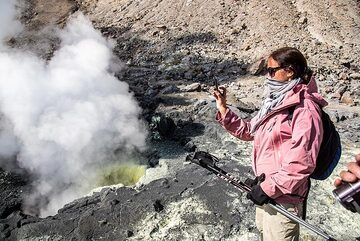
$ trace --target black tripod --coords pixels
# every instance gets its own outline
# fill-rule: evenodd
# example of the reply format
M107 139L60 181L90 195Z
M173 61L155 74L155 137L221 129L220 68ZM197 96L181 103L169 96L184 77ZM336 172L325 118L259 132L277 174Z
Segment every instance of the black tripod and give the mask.
M228 182L237 188L244 192L248 192L252 189L248 185L233 177L225 171L220 168L216 166L216 162L218 162L218 158L206 152L199 151L191 155L191 154L186 157L186 160L199 165L204 168L212 172L222 179L226 180ZM337 240L333 238L326 233L322 230L314 226L285 209L284 207L272 200L267 204L272 208L290 219L300 224L322 237L326 240L333 241Z

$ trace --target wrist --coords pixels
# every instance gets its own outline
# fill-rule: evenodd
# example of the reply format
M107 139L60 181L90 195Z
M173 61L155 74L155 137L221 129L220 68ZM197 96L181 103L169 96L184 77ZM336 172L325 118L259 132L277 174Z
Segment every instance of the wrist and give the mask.
M227 110L228 109L227 106L221 106L219 109L219 111L222 117L225 117Z

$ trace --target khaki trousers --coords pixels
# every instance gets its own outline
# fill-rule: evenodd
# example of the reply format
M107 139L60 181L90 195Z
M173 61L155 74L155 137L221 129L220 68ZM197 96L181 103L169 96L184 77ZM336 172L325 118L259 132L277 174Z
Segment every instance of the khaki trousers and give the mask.
M256 207L256 225L261 234L263 241L299 241L299 224L289 219L271 208L265 204L265 205ZM284 208L302 218L303 210L303 204L301 203L299 204L281 204Z

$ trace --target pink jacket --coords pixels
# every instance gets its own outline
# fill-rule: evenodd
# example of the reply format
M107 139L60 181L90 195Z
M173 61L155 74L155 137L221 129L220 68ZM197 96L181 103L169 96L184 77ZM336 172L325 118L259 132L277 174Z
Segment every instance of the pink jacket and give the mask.
M303 201L308 189L308 178L315 167L317 155L319 150L323 135L323 131L320 106L326 106L327 102L317 92L317 86L314 78L312 78L308 85L300 84L286 94L283 103L265 116L254 136L250 135L249 131L253 120L248 121L241 119L229 109L223 119L218 111L216 118L227 131L236 137L246 141L253 141L253 156L252 164L253 170L256 176L265 173L265 181L261 183L261 187L265 193L279 203L299 203ZM292 106L296 107L290 117L288 108Z

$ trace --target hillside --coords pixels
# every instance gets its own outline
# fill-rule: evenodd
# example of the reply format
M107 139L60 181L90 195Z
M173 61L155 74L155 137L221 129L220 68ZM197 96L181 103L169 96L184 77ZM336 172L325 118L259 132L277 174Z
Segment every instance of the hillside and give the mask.
M55 171L63 172L67 167L72 179L64 182L63 190L51 190L29 199L29 195L40 187L37 175L44 174L17 162L15 158L2 158L0 176L0 240L250 240L260 240L254 221L254 206L246 197L231 186L199 167L185 161L186 155L196 150L206 150L220 158L220 166L242 180L251 176L251 143L238 140L226 133L214 119L216 111L214 99L211 95L215 78L229 90L229 105L243 117L250 118L258 110L263 92L263 60L272 50L285 46L298 47L306 56L309 64L315 72L320 92L329 103L326 109L338 129L342 139L343 153L340 163L330 178L324 181L313 181L310 194L307 220L340 240L360 240L360 216L347 211L337 203L332 194L334 180L338 174L360 149L360 8L360 2L356 0L335 1L331 0L272 0L268 1L252 0L183 0L29 0L21 3L19 19L24 27L18 35L6 39L7 53L13 50L27 54L32 53L53 76L50 68L57 65L63 49L77 51L80 45L72 48L72 41L61 30L69 31L75 39L84 33L108 47L114 56L105 55L104 60L90 57L100 53L97 48L86 48L83 57L95 66L86 66L80 74L71 69L72 63L67 64L69 75L91 76L99 67L109 71L100 80L119 80L122 85L114 83L104 90L116 96L117 87L125 97L118 102L112 99L94 115L89 105L84 105L90 114L85 119L104 120L98 116L111 116L108 103L119 104L129 118L110 126L116 128L118 123L131 126L119 129L126 137L103 147L113 151L110 156L127 165L132 159L136 168L126 167L120 183L91 191L93 182L77 193L65 191L84 174L80 171L97 162L85 162L84 167L70 160L68 166L54 166ZM68 26L76 26L73 20L80 12L90 19L96 31ZM101 85L93 87L88 81L81 93L93 92L99 95L96 100L104 97ZM61 130L74 135L78 132L56 126L58 117L48 124L60 132L50 131L56 137L61 135ZM323 240L303 227L300 235L303 241ZM62 156L79 143L69 138L64 140L65 151L58 155ZM148 131L136 130L137 114ZM62 96L44 98L37 102L41 106ZM97 145L111 137L99 138L97 131L93 136ZM18 66L19 70L26 72L26 57ZM146 134L146 150L141 149L142 136ZM60 208L57 212L50 208L53 200ZM77 99L76 92L69 91L70 100ZM89 126L80 124L78 128L94 129L90 121ZM41 111L52 111L58 107L54 105ZM94 159L103 157L99 153L85 152L94 154ZM60 89L70 85L54 85ZM112 132L105 127L101 132ZM54 147L52 141L45 147ZM78 103L91 103L81 99ZM109 60L109 66L101 65ZM75 90L81 89L78 85L74 85ZM8 126L2 123L2 130ZM86 180L93 178L90 173ZM46 72L39 77L48 76ZM130 110L133 105L135 114ZM65 179L69 176L58 175ZM79 140L86 138L83 134ZM129 151L128 146L135 147Z

